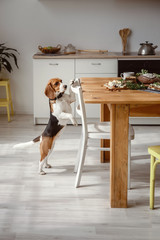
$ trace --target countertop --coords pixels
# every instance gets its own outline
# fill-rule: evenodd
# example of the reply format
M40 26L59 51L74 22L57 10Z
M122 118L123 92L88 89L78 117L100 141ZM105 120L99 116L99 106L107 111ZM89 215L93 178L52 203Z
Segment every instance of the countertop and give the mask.
M138 55L137 52L132 52L125 55L122 54L122 52L116 52L98 53L93 53L95 52L89 53L83 53L67 54L56 53L58 54L44 54L40 52L37 53L33 55L33 59L127 59L132 58L151 59L155 59L160 58L160 52L157 52L156 55L149 55L141 56L143 55Z

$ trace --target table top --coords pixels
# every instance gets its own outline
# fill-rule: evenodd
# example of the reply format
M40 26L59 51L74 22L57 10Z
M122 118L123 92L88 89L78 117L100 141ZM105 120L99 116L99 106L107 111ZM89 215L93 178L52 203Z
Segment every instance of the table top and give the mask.
M104 84L108 82L117 79L121 79L119 78L80 78L83 92L84 100L87 103L91 103L118 104L160 104L160 94L157 93L147 92L139 90L129 90L111 91L107 90Z

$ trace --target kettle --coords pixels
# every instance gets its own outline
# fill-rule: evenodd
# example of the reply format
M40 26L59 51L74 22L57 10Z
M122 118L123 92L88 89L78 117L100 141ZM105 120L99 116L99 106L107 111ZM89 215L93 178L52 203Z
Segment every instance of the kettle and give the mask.
M75 54L76 53L76 49L72 44L68 44L65 48L64 46L64 53L67 54Z
M153 43L149 43L147 40L145 43L140 43L141 46L138 52L138 55L155 55L155 49L159 46L153 46L152 47Z

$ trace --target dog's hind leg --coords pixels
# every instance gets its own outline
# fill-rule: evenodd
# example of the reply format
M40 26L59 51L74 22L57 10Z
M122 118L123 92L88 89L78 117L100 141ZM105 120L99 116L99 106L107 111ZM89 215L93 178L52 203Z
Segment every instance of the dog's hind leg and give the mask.
M46 168L51 168L51 165L48 164L48 158L51 152L53 143L54 138L50 137L42 137L42 140L40 144L40 148L41 158L39 164L39 174L43 175L46 174L43 170L43 169L44 164Z
M54 143L51 150L50 149L48 155L44 164L45 164L45 168L50 168L53 167L49 164L48 163L48 159L51 153L54 146Z
M52 167L49 163L48 165L48 160L50 155L52 152L55 145L55 138L54 136L52 143L51 149L49 150L48 155L45 162L45 168L51 168Z
M50 168L53 167L49 164L48 163L48 159L47 157L45 164L45 168ZM48 157L49 157L49 156L48 155Z
M43 166L46 161L47 156L46 158L40 160L39 165L39 174L41 175L45 175L46 174L43 170Z

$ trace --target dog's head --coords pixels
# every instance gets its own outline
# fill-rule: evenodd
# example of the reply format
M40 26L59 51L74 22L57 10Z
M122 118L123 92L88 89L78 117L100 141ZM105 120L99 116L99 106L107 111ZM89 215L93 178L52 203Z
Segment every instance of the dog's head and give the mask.
M45 95L50 99L55 99L60 93L64 93L67 88L67 85L63 85L62 80L58 78L52 78L54 79L50 79L45 89Z

